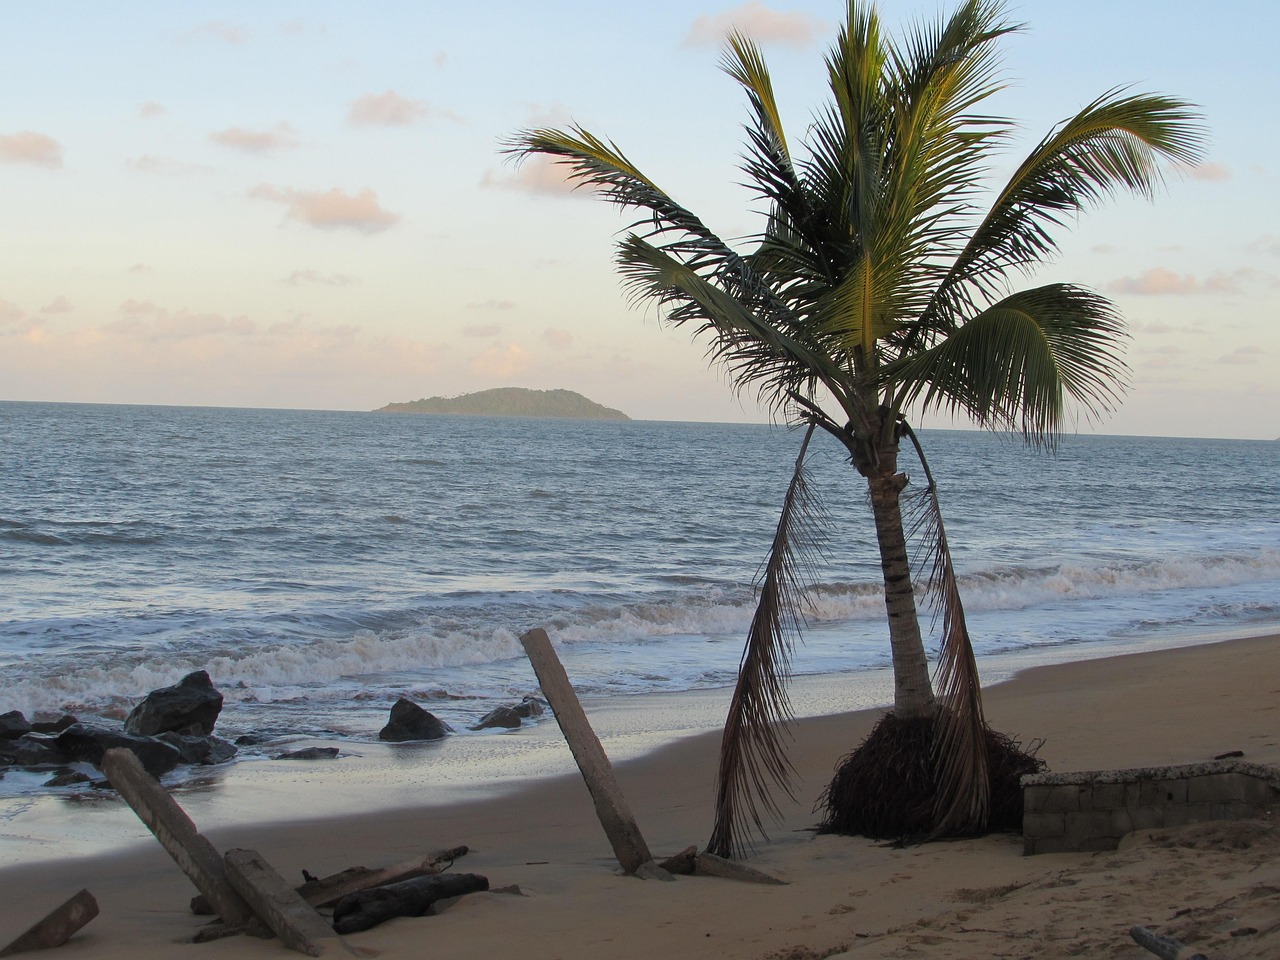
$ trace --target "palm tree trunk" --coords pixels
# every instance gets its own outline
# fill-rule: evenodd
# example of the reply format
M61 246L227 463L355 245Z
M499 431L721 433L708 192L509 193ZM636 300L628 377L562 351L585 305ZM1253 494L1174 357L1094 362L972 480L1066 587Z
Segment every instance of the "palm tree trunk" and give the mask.
M894 711L899 718L932 718L935 701L917 613L900 504L900 494L908 481L906 475L894 472L891 466L889 471L867 477L881 560L894 673Z

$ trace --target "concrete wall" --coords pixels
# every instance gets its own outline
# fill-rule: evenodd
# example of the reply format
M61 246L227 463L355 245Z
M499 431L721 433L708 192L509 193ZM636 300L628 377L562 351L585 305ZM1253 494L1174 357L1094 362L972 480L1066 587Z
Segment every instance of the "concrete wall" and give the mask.
M1266 815L1280 800L1280 768L1232 759L1180 766L1061 774L1039 774L1022 777L1024 800L1024 855L1070 851L1099 851L1115 849L1123 836L1135 830L1178 826L1195 822L1254 818Z

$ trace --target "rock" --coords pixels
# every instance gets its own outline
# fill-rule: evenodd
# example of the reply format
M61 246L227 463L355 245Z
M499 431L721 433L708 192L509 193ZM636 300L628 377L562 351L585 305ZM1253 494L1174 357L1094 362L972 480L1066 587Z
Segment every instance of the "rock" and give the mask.
M233 744L215 736L197 736L168 732L156 734L155 738L173 746L180 752L184 764L215 765L228 761L237 755L239 749Z
M85 723L76 723L65 730L52 740L64 759L71 762L88 762L100 768L103 753L108 749L121 746L135 753L146 771L154 777L158 777L170 771L181 762L181 754L176 747L152 737L138 736Z
M70 771L53 777L42 785L48 787L59 787L70 786L90 782L92 778L82 772L76 771Z
M528 696L523 698L521 702L515 705L513 709L521 718L528 719L539 717L544 713L548 705L545 701L535 697Z
M58 765L63 762L63 755L51 739L37 734L29 734L14 740L0 740L0 766L32 767Z
M0 715L0 740L15 740L33 731L31 725L27 720L24 714L19 711L11 711Z
M408 699L400 698L391 708L389 720L379 734L381 740L400 742L419 740L434 740L444 738L451 729L447 724Z
M497 727L512 729L520 727L522 722L521 717L513 706L499 706L485 715L474 725L470 727L471 731Z
M152 736L164 732L206 736L212 733L223 703L223 696L213 685L206 671L197 671L187 675L175 685L154 690L135 706L125 721L125 732L141 736Z
M51 734L58 734L72 725L78 722L77 718L69 714L65 714L56 720L52 721L46 721L36 720L31 723L32 731L36 733Z
M322 759L336 759L339 754L339 748L333 747L310 747L292 751L285 752L275 755L273 759L317 760Z

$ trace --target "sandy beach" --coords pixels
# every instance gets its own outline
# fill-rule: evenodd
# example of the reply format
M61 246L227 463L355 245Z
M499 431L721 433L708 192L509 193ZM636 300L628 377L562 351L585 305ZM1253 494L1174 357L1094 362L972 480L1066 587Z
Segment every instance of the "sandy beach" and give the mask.
M364 956L490 958L515 954L534 960L658 957L799 960L824 957L1145 957L1126 933L1136 923L1195 945L1212 959L1280 956L1280 829L1270 821L1245 821L1136 832L1112 853L1023 856L1021 836L1005 835L897 849L864 839L813 835L813 806L838 758L864 736L877 714L860 712L800 719L794 726L797 799L750 862L790 882L785 886L758 886L709 877L683 877L670 884L621 876L581 780L571 773L533 779L527 785L471 800L423 788L418 803L404 778L393 798L404 806L353 815L315 817L327 774L318 766L260 801L276 810L292 808L312 815L246 826L218 817L202 821L200 803L182 802L217 848L257 848L285 877L331 873L356 864L374 867L463 843L472 850L454 869L486 875L493 887L518 886L521 895L493 892L463 897L431 917L398 919L346 939ZM1260 637L1033 668L988 689L985 700L991 725L1027 742L1043 738L1040 754L1055 772L1198 762L1237 749L1255 763L1280 763L1280 637ZM102 914L65 946L46 956L135 958L296 956L278 942L239 937L200 945L185 943L204 921L187 910L193 888L156 843L139 841L136 820L131 843L118 852L20 864L0 871L0 945L84 886L97 896ZM718 736L700 733L617 765L618 776L650 847L659 858L707 841ZM253 792L225 781L219 791L227 809L253 807ZM376 767L366 766L365 789L378 791Z

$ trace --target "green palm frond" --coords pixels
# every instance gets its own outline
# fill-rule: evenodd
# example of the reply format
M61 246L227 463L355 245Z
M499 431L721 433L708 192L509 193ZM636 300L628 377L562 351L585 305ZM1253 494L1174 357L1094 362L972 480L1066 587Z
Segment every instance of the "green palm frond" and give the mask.
M1127 332L1114 303L1090 291L1068 284L1052 284L1012 294L964 324L936 346L885 366L881 375L897 389L895 404L898 410L918 402L923 409L966 414L984 427L1019 430L1032 444L1050 443L1065 423L1068 397L1093 418L1113 408L1129 378L1122 354Z
M915 560L941 632L934 684L939 708L935 719L934 756L938 790L935 802L934 835L961 835L981 831L987 823L990 787L986 738L987 725L983 713L980 680L943 521L937 487L918 437L905 421L901 427L912 442L926 476L926 485L907 505L915 514L908 537L921 546Z
M714 829L706 849L713 854L729 858L746 853L751 845L752 830L763 836L765 814L777 819L780 813L771 793L774 785L793 798L790 783L794 770L787 757L783 738L793 714L786 689L792 652L801 627L800 607L809 552L817 548L822 516L821 506L806 479L805 460L815 426L811 422L804 437L763 574L759 599L741 660L737 682L725 724L717 780Z
M976 300L998 296L1010 271L1027 269L1054 257L1059 250L1052 230L1121 189L1151 197L1162 182L1161 162L1194 163L1203 156L1204 129L1193 106L1184 100L1158 95L1129 95L1121 88L1103 94L1073 117L1058 125L1025 159L1005 185L941 283L923 325L944 327Z

